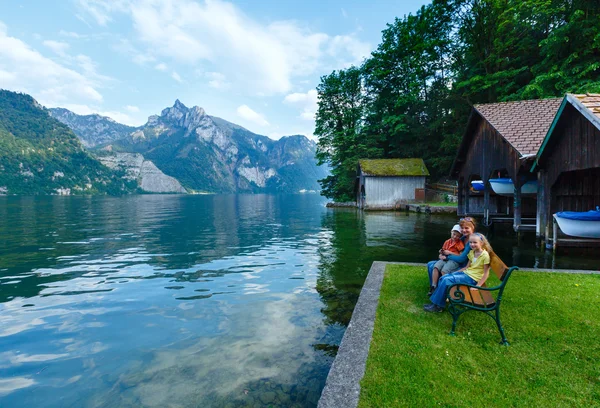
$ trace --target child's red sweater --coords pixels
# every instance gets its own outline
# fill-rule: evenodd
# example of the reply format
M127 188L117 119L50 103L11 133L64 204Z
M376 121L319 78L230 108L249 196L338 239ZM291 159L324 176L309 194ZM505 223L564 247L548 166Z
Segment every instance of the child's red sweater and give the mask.
M443 250L447 250L453 253L453 254L460 255L464 249L466 247L465 246L461 239L455 240L454 241L452 238L445 241L442 247Z

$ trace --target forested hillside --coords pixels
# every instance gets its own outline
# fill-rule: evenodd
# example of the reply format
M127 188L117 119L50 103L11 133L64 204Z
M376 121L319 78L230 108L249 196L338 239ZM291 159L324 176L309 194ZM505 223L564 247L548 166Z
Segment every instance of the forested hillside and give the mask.
M49 116L48 111L38 104L31 96L8 91L0 90L0 194L22 194L26 195L47 194L111 194L116 195L136 191L137 185L135 181L128 181L121 178L123 174L110 170L84 150L79 140L67 126Z
M333 72L322 77L317 89L319 97L315 134L319 137L317 157L323 163L329 163L332 169L331 175L321 181L324 196L340 201L352 200L356 167L358 158L424 157L433 179L447 176L473 104L564 96L568 92L600 92L600 1L593 0L435 0L415 14L396 19L383 30L381 44L361 66Z

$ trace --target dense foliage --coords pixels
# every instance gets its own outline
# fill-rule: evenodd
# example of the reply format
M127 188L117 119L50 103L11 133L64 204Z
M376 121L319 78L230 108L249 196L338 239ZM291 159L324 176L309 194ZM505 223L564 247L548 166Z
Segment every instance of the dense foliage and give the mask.
M352 200L357 162L362 158L423 157L434 178L441 178L447 175L473 104L515 100L559 97L567 93L600 92L600 3L596 0L434 0L431 4L422 7L416 14L398 18L383 31L381 44L360 67L352 67L323 76L317 88L319 98L315 135L319 137L317 157L321 163L329 163L332 169L331 175L321 181L323 194L338 201Z
M0 90L0 193L15 194L55 194L68 189L71 194L108 194L117 195L137 190L137 182L128 182L121 179L122 174L111 171L86 152L77 138L67 126L50 117L47 111L28 95Z

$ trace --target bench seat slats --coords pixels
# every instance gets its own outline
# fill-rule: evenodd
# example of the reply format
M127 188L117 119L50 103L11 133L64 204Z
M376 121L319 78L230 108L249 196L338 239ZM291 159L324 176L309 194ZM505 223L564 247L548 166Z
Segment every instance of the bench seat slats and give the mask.
M454 299L459 299L459 297L455 296L456 288L462 292L465 295L464 302L480 307L491 307L495 305L495 300L491 292L487 291L479 291L481 290L473 291L469 290L469 287L462 285L458 285L457 287L453 287L451 291L450 296Z

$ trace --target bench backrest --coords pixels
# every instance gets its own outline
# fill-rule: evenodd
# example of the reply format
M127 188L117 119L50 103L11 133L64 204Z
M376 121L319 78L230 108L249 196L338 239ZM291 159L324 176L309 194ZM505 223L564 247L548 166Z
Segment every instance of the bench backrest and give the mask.
M500 281L504 281L504 277L506 276L506 272L508 271L508 268L500 258L495 254L494 253L491 257L490 262L490 267Z

